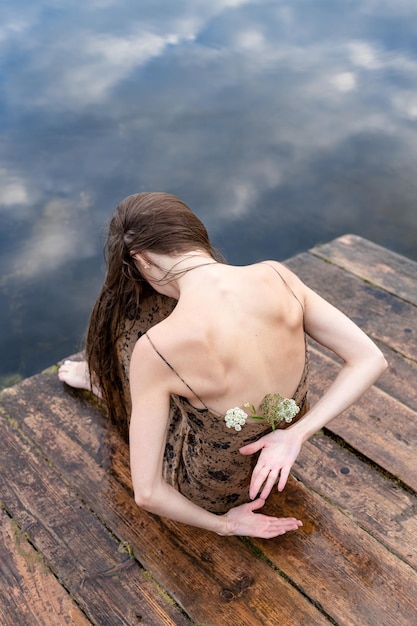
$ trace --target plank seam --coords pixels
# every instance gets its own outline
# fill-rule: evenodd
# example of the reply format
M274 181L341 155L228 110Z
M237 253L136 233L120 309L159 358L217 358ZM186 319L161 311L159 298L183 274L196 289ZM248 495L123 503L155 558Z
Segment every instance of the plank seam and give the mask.
M57 582L62 589L64 589L67 595L74 603L90 624L94 624L88 616L83 608L79 603L70 590L57 575L51 567L42 552L37 547L26 530L24 530L14 516L10 512L2 501L0 501L0 507L12 522L24 539L36 553L45 570L47 570ZM28 528L30 528L31 524Z
M385 287L373 282L364 276L359 272L346 269L344 266L327 257L327 256L322 253L320 254L318 251L318 246L307 251L307 254L311 255L325 263L332 265L340 269L346 273L361 279L364 283L381 290L412 306L416 306L414 302L403 297Z
M371 386L376 389L377 389L379 393L394 401L406 409L416 413L415 407L408 404L398 397L392 395L384 389L378 380ZM339 367L341 367L341 362L330 350L325 352L316 347L320 344L313 345L310 341L308 347L310 353L315 353L321 357L319 358L327 359ZM400 354L402 358L412 365L412 367L417 367L417 361L412 360L404 355L393 349L392 347L388 346L391 351L397 354ZM379 339L377 339L378 343L382 344L383 342Z
M384 468L375 461L344 440L341 436L336 434L329 429L325 427L323 429L323 433L341 447L347 450L359 459L365 464L380 474L386 479L392 483L400 487L409 494L415 497L417 495L413 488L400 481L402 480Z
M326 612L321 603L313 599L291 578L282 570L268 558L262 550L252 543L251 538L242 536L237 538L248 547L255 555L266 563L270 568L287 582L326 618L332 626L340 626L332 616Z
M344 515L359 528L390 553L412 569L414 573L415 569L414 566L405 558L388 544L383 541L374 531L358 520L357 516L339 504L331 498L316 488L303 482L301 475L294 469L291 473L293 477L300 481L300 482L309 492L313 493Z
M129 543L122 538L118 536L98 514L79 492L66 478L51 461L42 450L15 420L10 417L5 409L0 404L0 412L12 428L19 433L22 438L42 460L46 463L62 482L76 497L85 508L95 517L97 521L106 531L109 535L129 557L134 559L138 566L159 592L163 590L164 595L169 597L170 602L189 620L191 619L184 609L169 592L165 590L159 582L154 576L151 570L144 567L144 566L134 554L133 550ZM28 542L41 557L46 566L66 592L74 601L85 615L85 612L72 594L69 588L60 580L58 576L47 562L44 556L30 539L29 535L18 526L25 536ZM16 522L16 520L0 500L0 506L6 513L9 518ZM86 618L92 623L90 619L86 614Z

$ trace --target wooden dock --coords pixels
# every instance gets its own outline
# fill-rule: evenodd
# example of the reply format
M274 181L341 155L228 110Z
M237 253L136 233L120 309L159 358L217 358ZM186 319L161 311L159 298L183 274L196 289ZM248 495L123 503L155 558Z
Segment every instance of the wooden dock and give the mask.
M127 447L108 426L102 413L86 396L63 387L53 370L31 377L0 395L0 626L120 625L277 626L412 626L417 624L417 511L415 495L417 484L417 264L357 236L347 235L288 260L288 265L310 286L353 318L381 347L391 367L362 400L304 445L286 490L269 498L267 513L301 518L304 524L301 529L270 541L221 536L162 519L140 510L132 499ZM334 356L311 344L311 400L315 399L334 377L338 366Z

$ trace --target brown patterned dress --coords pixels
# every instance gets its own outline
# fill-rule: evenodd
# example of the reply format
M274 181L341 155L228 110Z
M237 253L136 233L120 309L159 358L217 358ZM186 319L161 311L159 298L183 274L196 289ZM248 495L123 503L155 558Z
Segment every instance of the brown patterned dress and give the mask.
M247 422L240 432L227 427L223 416L209 409L195 409L185 397L171 395L169 426L165 449L163 472L164 479L186 497L198 505L214 513L223 513L235 506L249 501L249 485L253 469L258 455L243 456L238 449L271 431L270 426L262 422ZM135 343L147 330L170 314L177 302L161 295L155 295L144 302L141 308L139 318L134 320L126 320L123 338L117 343L125 392L126 402L130 405L130 397L128 376L130 359ZM293 398L301 410L291 423L294 423L308 411L307 392L308 358L306 350L305 366L301 379ZM290 425L281 421L276 428L284 428ZM165 358L156 350L159 355L166 362Z

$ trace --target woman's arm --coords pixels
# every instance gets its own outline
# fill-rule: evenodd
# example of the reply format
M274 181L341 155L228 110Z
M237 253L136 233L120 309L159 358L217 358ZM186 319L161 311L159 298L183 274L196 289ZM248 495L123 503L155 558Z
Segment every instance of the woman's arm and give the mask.
M387 363L381 351L369 337L355 324L346 316L310 289L305 288L305 328L308 335L325 347L331 350L344 361L344 365L333 383L327 391L309 412L307 420L301 420L290 429L294 432L298 432L302 437L304 441L330 421L358 400L363 394L379 377L387 369Z
M335 380L319 400L302 419L289 428L272 432L254 443L244 447L240 450L242 454L250 454L262 450L253 473L250 488L250 498L256 497L262 486L261 497L266 499L279 476L278 491L284 488L291 468L298 455L302 445L307 439L359 399L367 389L371 386L387 367L386 361L381 351L363 331L340 311L311 290L298 281L297 294L303 295L305 314L305 329L308 335L327 348L331 350L343 360L344 364Z
M217 515L209 512L193 503L162 479L163 458L169 417L171 371L155 353L145 339L140 339L136 345L132 355L130 371L132 410L130 429L130 461L135 500L141 508L170 519L216 532L221 535L235 534L270 538L299 527L302 523L293 518L276 518L253 513L264 505L264 501L260 499L233 509L224 515Z

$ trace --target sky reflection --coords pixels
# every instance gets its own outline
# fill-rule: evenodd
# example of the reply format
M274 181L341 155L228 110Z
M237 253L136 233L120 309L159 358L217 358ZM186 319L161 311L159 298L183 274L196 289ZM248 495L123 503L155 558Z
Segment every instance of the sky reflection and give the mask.
M76 350L103 273L100 255L103 227L116 203L126 195L140 190L165 190L178 194L203 218L217 243L233 263L244 263L270 257L282 259L346 232L355 232L417 260L416 164L417 78L417 7L412 0L308 1L191 0L175 2L94 0L89 2L8 0L0 5L0 245L1 276L0 345L2 357L0 376L19 372L25 376Z

